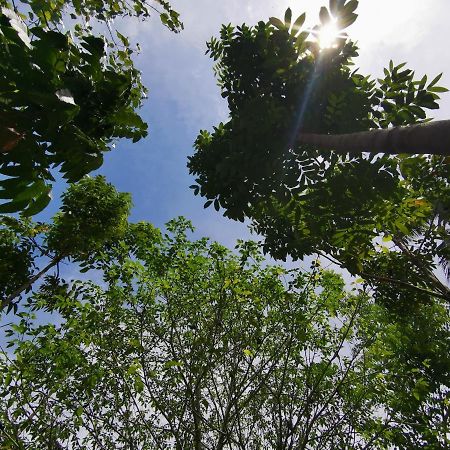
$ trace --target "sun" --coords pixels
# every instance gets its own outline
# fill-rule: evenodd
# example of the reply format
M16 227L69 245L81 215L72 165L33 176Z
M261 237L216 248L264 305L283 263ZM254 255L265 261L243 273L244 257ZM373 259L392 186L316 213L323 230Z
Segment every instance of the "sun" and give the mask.
M319 45L321 49L334 48L337 44L337 38L340 37L340 31L337 25L337 20L334 19L329 21L326 25L322 26L319 31L317 37Z

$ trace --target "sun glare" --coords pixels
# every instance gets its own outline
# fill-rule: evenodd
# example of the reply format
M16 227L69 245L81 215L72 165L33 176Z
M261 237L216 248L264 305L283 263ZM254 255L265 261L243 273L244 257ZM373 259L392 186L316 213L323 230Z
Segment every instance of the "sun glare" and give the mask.
M321 49L333 48L337 43L336 41L339 36L340 32L337 26L336 21L330 21L329 23L321 28L318 34L318 41Z

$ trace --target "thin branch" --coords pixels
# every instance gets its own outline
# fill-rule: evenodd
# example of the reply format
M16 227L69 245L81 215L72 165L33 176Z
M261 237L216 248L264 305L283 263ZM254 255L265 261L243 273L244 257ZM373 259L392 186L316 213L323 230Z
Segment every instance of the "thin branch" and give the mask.
M432 291L409 283L404 281L392 278L385 276L378 275L361 272L360 275L364 278L371 279L382 282L396 284L422 293L430 296L440 298L447 301L450 301L450 295L446 293L446 295L439 292Z
M63 254L55 257L51 260L49 264L36 274L24 283L9 296L2 300L1 304L0 311L4 309L11 304L13 300L19 296L22 292L32 287L33 284L46 273L52 268L60 262L66 255Z
M393 241L403 253L407 255L417 268L421 269L425 275L429 278L430 282L444 295L448 298L450 297L450 289L440 282L440 281L429 268L424 265L419 255L416 254L408 248L408 246L404 244L400 238L393 237Z
M390 283L400 285L405 287L409 289L412 289L431 296L443 299L443 300L450 301L450 294L445 294L438 292L432 291L409 283L404 281L385 276L370 274L365 272L361 272L360 276L364 278L371 279L385 283ZM336 260L321 252L319 254L340 267L344 267L343 264Z

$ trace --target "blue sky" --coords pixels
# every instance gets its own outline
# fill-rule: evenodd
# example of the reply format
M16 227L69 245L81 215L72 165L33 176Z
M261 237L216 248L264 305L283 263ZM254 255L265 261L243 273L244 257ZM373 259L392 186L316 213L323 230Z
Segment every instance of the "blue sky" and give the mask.
M307 14L306 26L314 26L318 21L318 10L328 1L244 0L230 0L223 2L208 0L172 0L173 7L180 12L185 28L181 34L175 34L162 27L157 16L144 23L135 20L115 23L116 27L140 44L142 50L136 61L143 74L144 81L149 90L149 96L140 112L149 125L149 136L135 145L125 141L117 143L116 149L105 155L105 163L99 171L120 190L132 193L134 204L131 221L146 220L160 226L180 214L192 220L199 236L207 236L233 247L236 239L250 236L246 226L224 218L212 208L203 210L204 199L194 197L189 187L193 182L186 169L187 156L193 153L193 143L200 129L208 129L227 117L226 103L221 97L213 75L211 62L205 54L207 40L218 33L222 23L240 24L244 22L254 24L271 16L282 17L288 5L292 8L294 17L306 10ZM397 64L406 60L419 77L426 73L432 76L444 71L441 85L450 86L450 62L447 56L447 44L450 40L450 32L447 19L450 15L450 3L446 0L430 0L426 2L413 0L361 0L358 10L359 18L348 30L350 36L360 44L360 56L356 62L364 74L380 75L391 57ZM444 94L440 110L433 115L437 118L450 118L450 95ZM51 214L59 206L57 198L64 186L60 183L55 188L55 200L45 216Z

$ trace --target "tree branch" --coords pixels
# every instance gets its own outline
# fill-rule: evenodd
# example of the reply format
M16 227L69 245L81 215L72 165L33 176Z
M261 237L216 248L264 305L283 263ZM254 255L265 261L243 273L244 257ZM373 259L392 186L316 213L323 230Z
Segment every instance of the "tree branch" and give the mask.
M53 267L59 263L66 255L59 255L52 259L49 264L36 274L28 280L17 289L9 296L2 300L0 310L1 312L5 308L10 305L13 300L17 297L24 291L29 288L40 278Z
M407 153L408 154L430 154L450 156L450 120L442 120L408 126L401 126L384 129L376 129L367 131L344 134L329 135L323 134L300 133L297 139L297 143L312 145L322 149L333 150L339 153L346 152L369 152L391 154Z
M448 294L446 295L439 292L429 290L409 283L404 281L384 276L372 274L361 272L360 274L362 278L370 279L382 282L385 282L395 284L406 287L430 296L440 298L448 302L450 301L450 297Z

